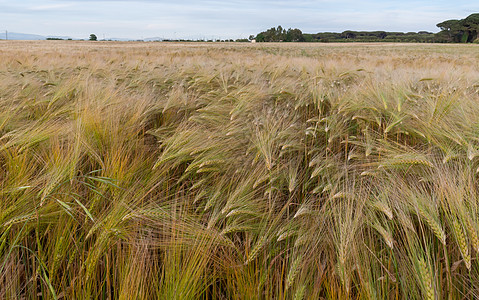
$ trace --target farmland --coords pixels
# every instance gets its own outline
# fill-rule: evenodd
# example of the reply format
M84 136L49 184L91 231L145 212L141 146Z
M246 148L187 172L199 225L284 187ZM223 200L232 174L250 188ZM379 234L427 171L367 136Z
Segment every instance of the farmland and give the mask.
M390 44L321 44L135 43L52 41L30 42L0 41L0 299L273 299L459 299L479 298L479 48L475 45Z

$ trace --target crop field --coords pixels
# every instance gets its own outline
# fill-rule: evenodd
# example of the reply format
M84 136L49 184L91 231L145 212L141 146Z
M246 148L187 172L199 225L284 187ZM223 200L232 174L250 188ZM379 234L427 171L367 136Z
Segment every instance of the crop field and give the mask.
M479 295L479 49L477 45L391 44L345 44L135 43L55 41L26 42L0 41L0 299L478 299Z

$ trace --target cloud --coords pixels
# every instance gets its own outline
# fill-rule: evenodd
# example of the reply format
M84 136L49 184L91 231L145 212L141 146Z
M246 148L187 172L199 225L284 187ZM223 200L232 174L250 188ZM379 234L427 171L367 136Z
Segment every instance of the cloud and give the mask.
M72 7L72 6L76 5L73 3L57 3L59 4L54 4L42 5L34 6L30 7L30 10L36 11L55 10Z

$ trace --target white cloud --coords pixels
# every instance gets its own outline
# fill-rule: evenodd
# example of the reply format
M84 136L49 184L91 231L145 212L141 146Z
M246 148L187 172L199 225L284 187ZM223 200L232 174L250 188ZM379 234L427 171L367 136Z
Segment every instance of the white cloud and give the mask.
M56 10L71 7L75 5L72 3L59 3L57 4L53 4L43 5L33 6L29 9L36 11L53 10Z

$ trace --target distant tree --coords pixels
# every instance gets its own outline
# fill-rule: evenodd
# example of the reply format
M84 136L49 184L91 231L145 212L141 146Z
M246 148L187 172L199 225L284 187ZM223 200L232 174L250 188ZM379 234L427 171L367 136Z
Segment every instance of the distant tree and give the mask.
M276 28L273 27L262 33L264 37L264 41L267 42L273 42L278 41L279 38L277 33Z
M89 40L92 41L97 41L97 36L94 34L90 34Z
M378 31L377 33L377 37L381 39L383 39L387 37L387 33L384 31Z
M304 37L300 29L291 29L286 30L279 26L277 28L273 27L265 31L260 33L254 38L258 42L271 42L294 41L298 41L296 42L304 41ZM254 36L250 36L250 39Z
M273 27L254 36L250 36L249 40L255 39L258 42L350 42L407 42L436 43L455 42L470 43L479 40L479 13L475 13L461 20L447 20L437 24L441 31L437 34L428 31L408 32L364 31L356 31L348 30L341 33L331 32L321 32L313 34L307 34L303 33L298 29L291 29L285 30L282 26Z
M453 42L460 42L463 34L464 33L462 25L460 20L447 20L435 25L441 29L440 35L444 36L448 41Z
M437 35L444 39L450 42L460 42L465 43L472 42L477 39L479 32L479 14L475 13L470 15L464 19L458 20L447 20L435 25L441 29L441 32Z
M275 41L285 41L286 39L286 30L281 27L283 26L278 26L276 30L275 39Z
M456 30L460 29L461 25L460 24L460 20L455 20L447 20L437 24L436 26L440 28L442 32L443 31L449 31Z
M294 29L290 29L292 28L288 29L286 33L286 37L285 41L292 42L304 42L305 40L305 39L301 30L296 28Z
M305 42L313 42L316 40L314 39L312 34L303 34L303 38L305 39Z
M259 33L256 37L256 41L259 42L264 42L266 41L264 33L262 32L263 33Z
M475 13L477 14L472 14L463 20L461 22L462 25L467 36L462 38L467 42L472 42L477 38L479 30L479 14Z
M347 30L349 31L345 31L341 33L341 37L343 37L347 39L355 39L356 37L356 33L353 31Z

